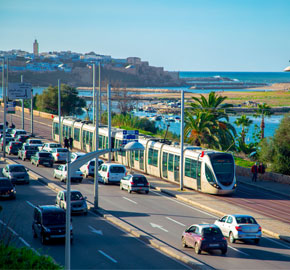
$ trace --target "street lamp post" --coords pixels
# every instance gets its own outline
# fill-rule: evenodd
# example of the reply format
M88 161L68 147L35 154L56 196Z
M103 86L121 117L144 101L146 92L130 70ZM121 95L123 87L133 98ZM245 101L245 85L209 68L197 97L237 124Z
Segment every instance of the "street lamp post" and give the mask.
M34 136L33 133L33 89L31 89L31 136L33 137Z
M4 116L3 133L3 138L4 136L3 145L3 157L5 157L6 138L6 106L6 96L5 79L5 60L3 57L2 62L2 91L4 107Z
M61 145L62 141L61 126L61 94L60 90L61 92L60 80L58 80L58 108L59 124L59 142Z
M182 88L181 93L181 119L180 136L180 146L181 150L180 159L180 190L183 190L183 171L184 162L183 164L184 154L183 156L184 152L184 91Z
M108 148L110 149L112 148L111 141L111 89L109 83L107 86L108 98L108 102L107 100L108 104ZM109 152L108 162L110 163L111 161L111 153Z
M22 111L22 119L21 117L22 121L22 128L24 131L25 126L24 121L24 99L21 99ZM21 75L21 83L23 83L23 75Z
M96 95L96 99L94 105L96 106L95 111L95 124L96 126L95 131L96 129L95 136L95 150L98 151L99 147L99 106L99 92L97 92ZM98 160L99 156L96 156L95 160L94 179L94 208L97 209L98 207ZM95 73L95 68L94 70L94 75ZM94 79L94 83L95 85L95 81Z

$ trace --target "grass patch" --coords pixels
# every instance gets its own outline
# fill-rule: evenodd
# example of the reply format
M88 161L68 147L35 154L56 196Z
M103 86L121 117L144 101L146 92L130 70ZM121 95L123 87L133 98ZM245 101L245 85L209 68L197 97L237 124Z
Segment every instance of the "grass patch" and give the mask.
M251 168L255 163L254 161L245 160L239 157L234 157L235 163L236 165L247 168Z

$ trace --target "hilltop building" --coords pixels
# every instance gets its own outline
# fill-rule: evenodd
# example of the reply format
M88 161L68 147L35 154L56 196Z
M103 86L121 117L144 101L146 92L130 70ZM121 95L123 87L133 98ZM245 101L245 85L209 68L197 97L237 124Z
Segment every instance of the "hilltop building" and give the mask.
M36 39L35 40L33 44L33 53L35 57L38 57L39 55L39 45Z

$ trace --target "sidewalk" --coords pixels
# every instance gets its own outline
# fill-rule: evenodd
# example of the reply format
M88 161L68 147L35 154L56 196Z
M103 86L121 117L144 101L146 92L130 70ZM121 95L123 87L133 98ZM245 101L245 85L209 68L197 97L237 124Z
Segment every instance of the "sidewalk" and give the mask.
M217 197L204 194L186 189L180 192L179 186L152 176L146 175L146 176L150 183L150 187L172 196L181 201L185 202L205 211L206 211L220 217L230 213L235 213L251 215L257 219L262 228L263 233L275 238L290 242L290 225L247 209L229 203L221 200ZM238 176L238 183L254 186L269 191L281 194L290 198L290 185L281 184L274 182L258 182L252 183L250 179Z

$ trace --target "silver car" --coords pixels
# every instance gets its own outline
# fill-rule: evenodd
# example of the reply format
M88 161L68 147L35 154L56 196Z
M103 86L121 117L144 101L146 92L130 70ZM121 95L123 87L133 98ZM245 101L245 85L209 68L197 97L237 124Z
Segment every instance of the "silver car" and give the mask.
M54 162L67 162L69 157L70 157L70 154L68 149L66 148L53 148L51 151L52 157L53 155Z
M71 212L74 213L83 213L85 216L88 212L88 209L86 201L87 198L82 195L80 191L76 190L71 190ZM66 210L67 206L66 200L67 196L66 194L67 194L66 190L61 190L63 191L59 191L56 198L56 205L65 210Z
M262 235L262 231L261 227L252 216L246 215L227 215L216 221L214 224L218 226L222 232L225 237L229 237L229 239L231 243L235 243L236 240L254 240L255 244L258 244Z
M28 169L26 169L23 165L19 164L8 164L10 165L6 165L2 170L2 174L9 179L10 179L13 184L20 183L25 183L29 184L29 178Z

